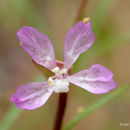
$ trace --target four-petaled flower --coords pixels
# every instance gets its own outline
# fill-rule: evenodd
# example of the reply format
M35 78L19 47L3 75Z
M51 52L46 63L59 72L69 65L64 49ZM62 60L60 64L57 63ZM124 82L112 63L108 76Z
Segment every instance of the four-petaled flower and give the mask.
M93 32L92 32L90 20L86 23L82 21L80 21L69 30L66 36L64 46L64 64L61 68L57 66L55 58L53 46L52 46L51 42L47 36L42 34L37 30L31 27L24 27L20 29L17 33L18 38L21 44L21 45L24 49L32 58L36 63L40 65L45 67L55 74L54 75L54 76L48 78L48 82L36 82L25 85L20 86L17 90L16 94L12 95L11 101L15 103L15 104L18 108L32 110L41 107L48 99L53 92L59 93L68 92L69 90L69 83L75 84L76 85L92 93L97 94L103 94L108 92L113 89L117 86L113 79L113 74L112 72L101 65L97 64L91 66L88 70L84 70L72 75L69 74L69 70L74 62L75 62L80 55L82 53L86 51L93 43L95 39L95 36Z

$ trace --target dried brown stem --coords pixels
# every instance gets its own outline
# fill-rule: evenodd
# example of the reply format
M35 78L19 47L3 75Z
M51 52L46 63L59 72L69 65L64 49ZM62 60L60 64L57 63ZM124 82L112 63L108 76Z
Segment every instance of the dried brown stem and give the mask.
M77 23L79 21L83 14L88 0L82 0L81 4L78 11L75 19L75 23Z

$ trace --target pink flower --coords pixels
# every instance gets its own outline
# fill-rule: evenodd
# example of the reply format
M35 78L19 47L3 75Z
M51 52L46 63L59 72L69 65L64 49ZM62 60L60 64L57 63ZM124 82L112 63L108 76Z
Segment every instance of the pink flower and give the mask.
M53 92L60 93L69 91L69 84L71 83L76 85L92 93L97 94L103 94L108 92L113 89L117 86L115 82L113 80L113 74L112 72L101 65L97 64L91 66L89 69L81 71L75 74L71 75L69 75L68 71L80 55L82 53L88 50L88 49L93 43L95 39L95 35L92 31L90 22L85 23L82 21L80 21L69 30L67 34L65 39L64 50L64 66L59 68L56 63L53 46L52 46L51 42L47 36L43 34L42 34L37 30L31 27L24 27L20 29L17 33L18 38L22 46L25 50L32 58L36 63L41 65L45 67L54 73L54 76L48 78L48 82L38 82L32 83L25 85L20 86L17 90L16 94L12 95L11 101L14 102L17 107L21 109L25 109L32 110L41 107L48 99Z

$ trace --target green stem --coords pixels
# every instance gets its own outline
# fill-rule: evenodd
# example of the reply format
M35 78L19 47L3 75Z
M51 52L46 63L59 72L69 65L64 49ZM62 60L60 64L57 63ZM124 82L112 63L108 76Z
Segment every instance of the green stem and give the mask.
M20 112L21 114L23 110L19 109L13 105L9 108L9 109L4 117L4 118L0 125L0 130L8 130L17 118L20 114Z

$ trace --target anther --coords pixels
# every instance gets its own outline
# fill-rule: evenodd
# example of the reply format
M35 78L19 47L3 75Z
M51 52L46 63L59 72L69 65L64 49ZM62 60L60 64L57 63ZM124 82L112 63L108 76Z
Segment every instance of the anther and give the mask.
M67 73L67 69L65 69L61 70L62 75L63 74L66 74Z
M52 86L54 85L54 80L50 77L49 76L48 83L51 87Z
M53 74L54 73L58 73L59 71L59 67L54 67L56 68L52 69Z
M82 20L84 23L87 23L91 20L89 19L91 18L87 17Z

